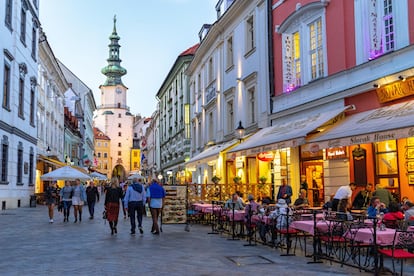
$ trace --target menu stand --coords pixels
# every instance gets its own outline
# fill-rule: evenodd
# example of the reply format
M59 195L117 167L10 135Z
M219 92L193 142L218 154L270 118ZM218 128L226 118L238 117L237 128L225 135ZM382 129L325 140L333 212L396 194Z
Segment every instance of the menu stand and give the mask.
M317 252L317 242L318 242L316 238L317 222L317 215L316 217L317 211L315 210L313 210L314 229L313 242L313 256L312 254L313 260L306 263L310 264L323 263L319 258L316 252Z
M235 203L233 202L231 203L230 203L232 207L232 238L227 240L239 240L239 238L236 238L235 229Z

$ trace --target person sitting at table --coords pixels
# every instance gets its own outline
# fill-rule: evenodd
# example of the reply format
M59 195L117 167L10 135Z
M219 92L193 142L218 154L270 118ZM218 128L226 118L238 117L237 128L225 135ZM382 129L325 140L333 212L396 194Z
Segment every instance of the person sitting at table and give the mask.
M397 221L402 220L404 219L404 215L399 209L399 207L397 202L390 202L388 209L388 212L384 214L383 220L382 220L384 224L385 224L387 228L397 228Z
M373 185L372 183L368 183L363 190L360 190L355 197L352 205L353 209L365 209L369 207L371 196L372 198Z
M239 191L234 192L238 195L238 199L242 206L245 207L245 200L243 198L243 193Z
M380 201L379 197L373 196L371 199L371 205L368 207L367 212L369 218L375 218L377 214L384 213L384 214L388 212L388 211L385 206L385 204Z
M290 209L288 205L284 199L279 199L276 205L276 209L272 212L271 212L269 216L274 219L276 219L276 228L279 229L285 228L285 230L290 222L291 222L293 213L292 209Z
M307 198L307 191L305 189L301 189L300 191L299 198L295 200L294 205L295 209L300 210L309 206L309 202Z
M240 201L238 196L237 193L234 193L230 199L226 201L224 208L228 210L232 210L234 207L234 210L243 210L244 208L244 207L241 201Z
M260 206L256 201L255 203L254 196L251 194L249 194L248 197L248 202L249 202L245 207L245 221L248 231L248 235L251 236L253 231L252 230L252 216L258 213L259 211Z
M414 203L408 200L407 200L404 205L404 217L405 221L407 221L409 226L414 226Z

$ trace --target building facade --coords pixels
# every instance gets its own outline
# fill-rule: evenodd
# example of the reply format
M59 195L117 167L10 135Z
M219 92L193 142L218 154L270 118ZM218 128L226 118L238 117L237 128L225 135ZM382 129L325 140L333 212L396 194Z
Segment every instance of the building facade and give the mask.
M94 152L93 114L96 109L96 105L92 90L70 70L65 66L62 62L58 61L64 75L69 85L68 89L65 93L65 102L71 112L75 115L79 122L79 131L81 135L82 141L79 147L79 158L76 163L77 166L88 168L92 163Z
M298 193L300 187L305 181L309 188L308 193L311 204L317 206L328 200L339 186L354 182L361 187L368 183L378 184L390 190L398 200L403 196L413 197L411 156L413 129L413 121L409 119L412 113L413 99L412 85L413 31L414 22L412 18L413 3L409 1L303 1L295 2L274 0L271 5L272 23L272 47L271 60L273 76L272 111L269 117L271 126L261 130L230 151L236 154L257 160L264 159L268 164L267 169L276 188L284 178L292 186L294 195ZM253 170L248 165L245 170Z
M65 91L70 88L49 44L45 33L41 30L39 42L38 88L37 101L37 112L36 116L37 134L37 153L35 193L41 193L45 190L47 183L40 180L40 176L65 164L64 143L64 133L65 131L64 118Z
M133 124L134 116L131 114L127 105L127 88L122 82L121 77L128 72L121 66L119 38L116 29L116 20L114 17L114 24L113 31L110 36L108 65L102 69L102 73L107 77L105 83L100 86L101 92L101 103L98 107L94 115L94 125L110 137L112 164L110 177L114 176L119 177L122 181L125 180L131 170L131 151L133 139Z
M213 176L219 177L221 184L230 184L228 189L222 192L227 195L234 191L234 179L239 177L246 193L246 187L258 182L259 175L246 170L247 163L254 162L245 159L242 155L227 155L228 150L240 143L246 137L240 137L235 128L244 129L246 135L253 133L260 129L269 125L270 102L268 54L268 11L267 1L218 1L216 8L218 19L213 25L204 25L199 34L201 43L187 71L190 77L191 131L192 133L191 158L186 164L186 169L192 171L192 182L201 184L212 183Z
M110 139L105 133L101 131L97 128L94 128L94 144L95 142L94 150L95 150L92 168L102 174L103 174L109 178L112 172L111 170L112 166L112 158L110 155L111 151L110 148L111 144L110 143Z
M37 127L36 123L37 101L37 73L39 26L39 13L37 1L5 0L0 7L0 13L3 20L0 27L0 45L2 49L2 61L0 78L2 85L1 93L0 132L0 200L2 209L29 206L30 195L34 193L37 147Z
M161 158L160 171L164 181L170 184L182 184L191 182L191 175L186 174L184 164L185 160L190 158L190 143L191 139L190 118L190 103L189 80L186 71L198 47L198 44L186 50L179 55L156 95L159 102L159 114L160 154Z

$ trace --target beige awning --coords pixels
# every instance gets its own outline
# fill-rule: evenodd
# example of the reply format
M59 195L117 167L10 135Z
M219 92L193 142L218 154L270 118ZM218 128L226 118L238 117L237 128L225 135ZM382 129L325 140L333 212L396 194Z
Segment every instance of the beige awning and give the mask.
M318 134L306 141L311 147L320 149L357 144L371 143L388 140L392 140L414 136L414 101L409 101L355 114L346 118L325 132Z
M305 117L294 120L287 118L282 118L273 126L262 129L243 142L239 145L229 150L229 153L237 153L243 155L255 155L261 152L280 149L283 148L296 147L305 143L305 139L308 134L312 132L318 131L318 129L334 123L344 116L344 111L351 108L350 106L338 109L324 112L318 112L312 113Z

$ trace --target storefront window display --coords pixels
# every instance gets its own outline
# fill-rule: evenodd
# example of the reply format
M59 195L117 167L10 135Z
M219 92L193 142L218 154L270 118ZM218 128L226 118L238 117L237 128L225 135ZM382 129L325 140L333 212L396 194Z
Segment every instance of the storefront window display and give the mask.
M377 183L381 185L382 187L386 187L391 189L395 189L399 187L398 176L398 166L397 145L395 140L390 140L386 141L380 142L374 144L375 149L376 173Z

